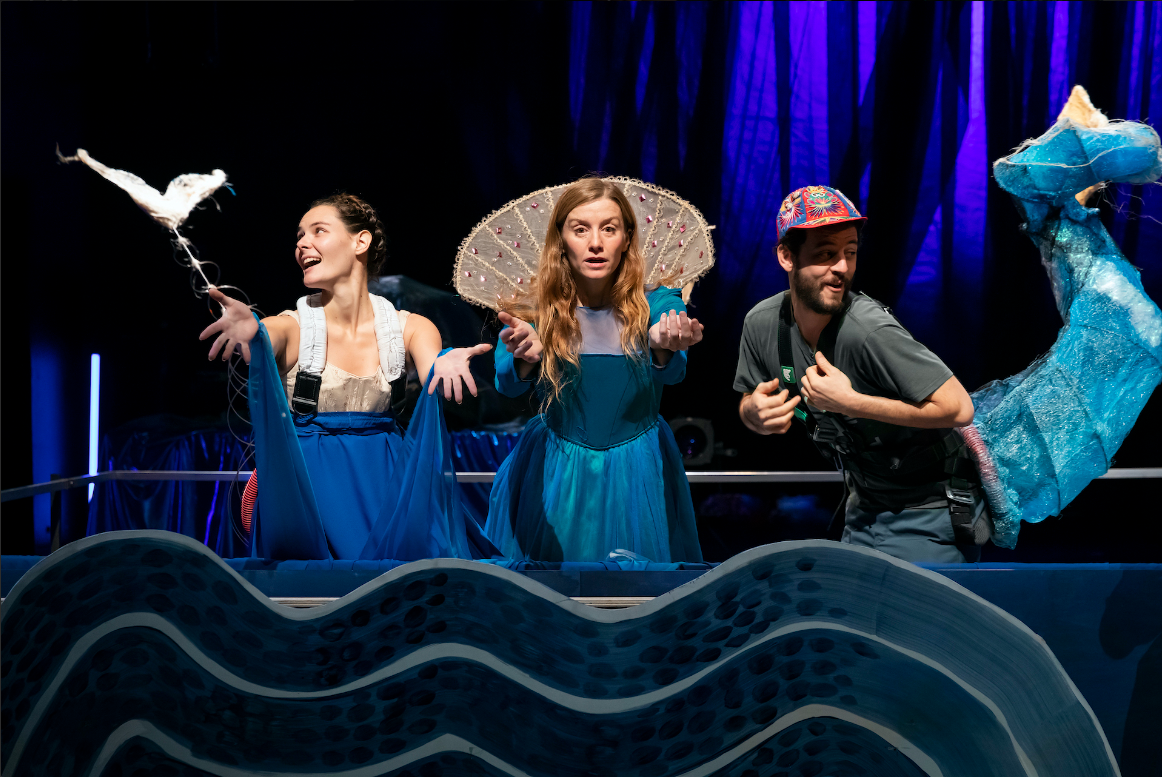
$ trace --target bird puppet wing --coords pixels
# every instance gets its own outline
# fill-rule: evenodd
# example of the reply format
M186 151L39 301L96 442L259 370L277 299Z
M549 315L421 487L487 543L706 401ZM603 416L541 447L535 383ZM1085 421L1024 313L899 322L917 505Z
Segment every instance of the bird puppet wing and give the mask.
M153 219L169 229L173 230L182 225L194 208L219 188L227 184L226 175L221 169L215 169L209 174L183 174L171 181L163 194L136 175L129 172L108 167L94 159L83 149L77 149L76 155L68 157L62 155L58 147L57 155L60 162L65 163L80 161L128 193L135 203Z

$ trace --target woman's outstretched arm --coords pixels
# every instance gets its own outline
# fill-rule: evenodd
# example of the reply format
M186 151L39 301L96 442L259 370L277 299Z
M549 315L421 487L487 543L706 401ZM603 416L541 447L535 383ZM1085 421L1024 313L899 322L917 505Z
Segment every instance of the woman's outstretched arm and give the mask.
M442 382L445 399L451 400L454 396L457 403L462 402L464 384L473 396L477 396L477 388L469 368L470 358L491 351L492 345L482 343L468 348L456 348L441 356L442 338L432 321L412 312L407 319L404 333L405 347L422 380L426 380L430 371L435 368L431 382L427 385L428 393L433 393Z
M227 362L235 350L239 350L248 365L251 357L249 344L258 331L258 324L248 306L239 300L229 297L219 290L212 287L209 291L211 298L223 305L223 315L216 321L204 329L198 338L203 340L217 334L208 356L211 361L221 352L222 359ZM262 319L262 323L267 329L280 372L285 373L297 363L299 330L296 320L286 316L272 316Z

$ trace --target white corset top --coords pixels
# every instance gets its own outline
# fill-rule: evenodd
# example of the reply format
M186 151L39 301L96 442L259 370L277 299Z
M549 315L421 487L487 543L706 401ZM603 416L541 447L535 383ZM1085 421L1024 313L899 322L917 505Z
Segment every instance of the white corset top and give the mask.
M370 376L356 376L328 362L323 369L318 408L318 412L362 412L385 413L391 404L391 386L381 366ZM292 398L294 386L299 370L297 362L285 375L284 383L288 404ZM398 314L400 331L405 329L408 312L400 310ZM298 321L298 311L286 310L279 314L289 316Z

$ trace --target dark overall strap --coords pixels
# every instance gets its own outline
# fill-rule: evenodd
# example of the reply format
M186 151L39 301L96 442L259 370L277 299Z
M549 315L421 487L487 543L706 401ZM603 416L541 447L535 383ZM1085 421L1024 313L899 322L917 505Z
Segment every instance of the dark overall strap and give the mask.
M780 378L783 385L789 392L789 399L799 395L798 377L795 372L792 345L791 328L794 324L791 294L788 290L783 299L779 319L778 343L780 362ZM817 343L816 351L821 352L829 362L834 362L834 351L839 333L852 299L848 296L841 311L834 315L821 334ZM813 414L807 411L801 403L794 411L795 417L804 422L814 440L817 427Z
M784 388L788 390L788 399L799 396L798 377L795 373L791 333L791 328L794 322L790 291L784 297L780 312L778 338L780 362L780 378ZM815 446L824 457L831 460L836 469L844 472L843 460L838 454L835 446L838 436L834 428L838 424L819 425L812 413L801 404L794 409L794 416L804 424ZM849 305L849 301L841 313L833 318L821 335L818 344L825 357L830 361L834 355L834 349L838 333ZM847 483L845 474L844 481L844 496L834 512L827 531L828 538L837 540L842 532L842 517L847 500Z
M945 495L948 501L955 542L959 545L974 545L981 544L973 524L974 516L975 497L979 491L979 474L963 439L956 432L949 435L960 438L961 446L945 459L945 470L950 479L944 484Z
M408 380L407 371L403 370L400 375L396 380L390 382L391 393L390 394L390 410L395 417L397 423L400 427L401 431L406 429L406 423L404 423L403 418L407 403L406 389Z
M795 372L792 346L791 341L791 327L793 323L793 310L789 290L784 297L780 311L778 335L778 345L780 361L780 379L783 387L789 391L789 399L799 395L797 376ZM794 417L807 424L809 432L814 429L814 420L806 411L801 404L794 409Z

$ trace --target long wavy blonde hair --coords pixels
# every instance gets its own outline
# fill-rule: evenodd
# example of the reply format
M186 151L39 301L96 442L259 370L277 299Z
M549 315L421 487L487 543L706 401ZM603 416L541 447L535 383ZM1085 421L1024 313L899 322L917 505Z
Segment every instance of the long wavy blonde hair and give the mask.
M641 252L636 218L630 203L618 187L597 177L586 177L565 189L555 204L539 258L538 269L528 292L502 304L502 309L535 325L542 345L541 378L544 395L544 407L560 399L580 365L579 356L581 333L575 310L578 303L576 284L566 251L562 230L568 215L576 208L603 199L614 201L620 209L628 244L613 278L611 301L614 314L621 326L620 343L626 357L642 362L648 350L649 309L644 286L644 258Z

